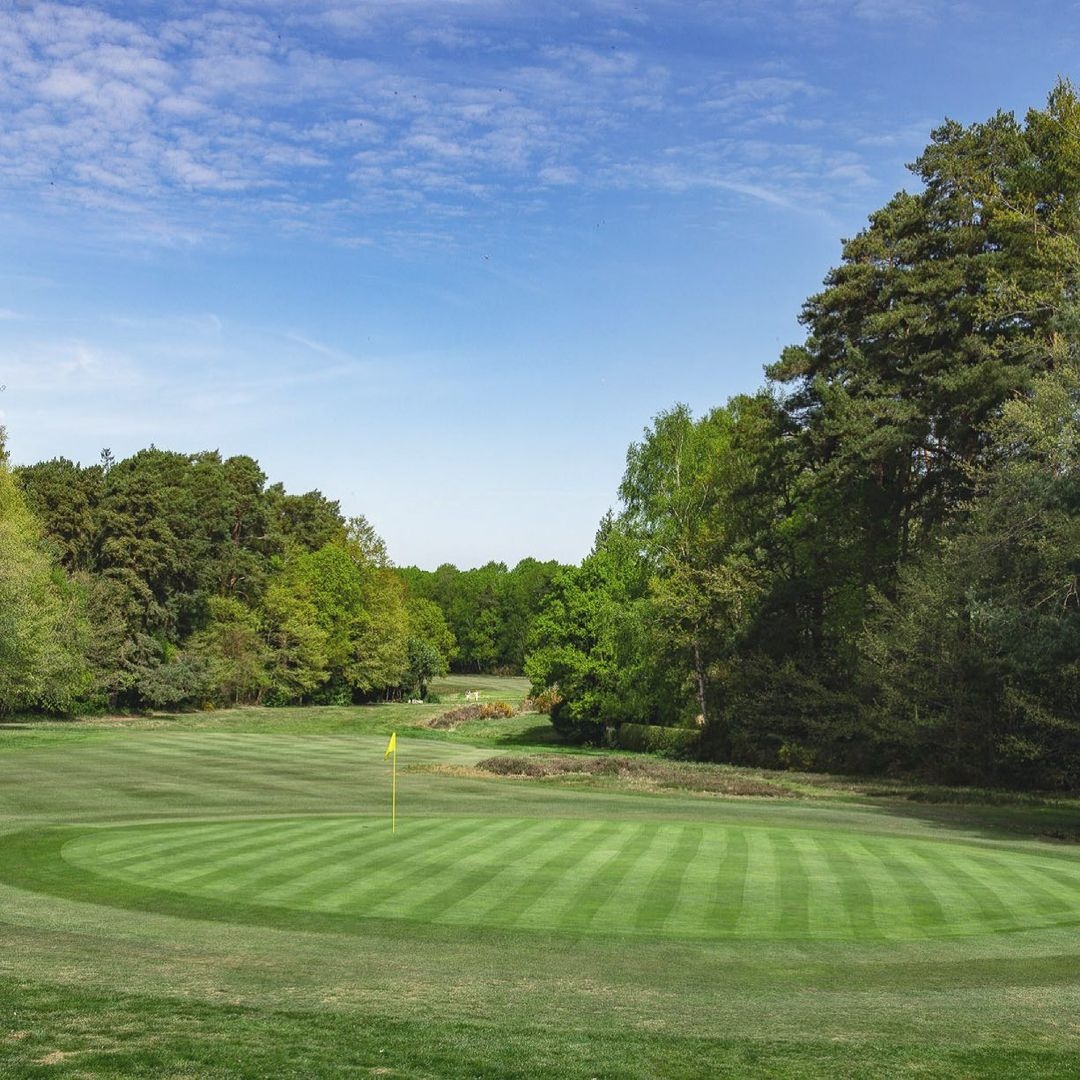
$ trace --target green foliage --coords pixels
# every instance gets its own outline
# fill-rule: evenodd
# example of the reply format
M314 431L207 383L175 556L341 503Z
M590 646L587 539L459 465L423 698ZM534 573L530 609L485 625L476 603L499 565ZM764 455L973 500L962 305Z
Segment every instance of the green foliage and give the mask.
M736 495L744 490L754 462L735 447L735 433L744 412L752 413L761 403L750 399L735 399L726 408L716 409L697 422L683 405L658 416L640 444L631 445L620 493L624 503L627 527L639 538L650 573L650 606L661 648L688 673L701 722L710 721L714 691L711 676L716 664L729 652L759 588L755 566L744 544L747 507L738 505Z
M696 421L683 405L658 416L641 442L630 447L622 487L623 515L603 522L595 548L577 575L559 578L537 624L535 647L526 666L537 694L557 686L561 700L553 703L551 720L562 733L596 741L605 726L624 722L673 724L697 716L719 742L727 714L722 708L726 667L748 624L767 573L757 542L757 531L766 529L773 496L767 484L759 484L776 438L775 405L765 394L752 398L738 398Z
M932 553L903 569L895 599L881 596L864 640L864 652L879 694L880 736L906 764L923 761L939 776L951 780L1064 787L1080 785L1080 425L1080 364L1072 355L1036 381L1031 395L1009 401L992 430L995 448L974 479L975 496L965 522Z
M212 689L211 672L203 659L197 655L182 655L157 663L147 668L136 684L141 700L155 709L174 709L200 700L209 695Z
M417 692L422 700L428 700L428 686L431 679L448 673L448 667L444 657L435 646L428 641L411 636L407 643L408 664L406 685L409 692Z
M597 548L577 573L561 576L540 620L527 670L537 692L557 685L562 698L551 718L564 733L595 740L604 723L703 720L703 749L714 757L790 767L917 770L965 782L1068 785L1080 783L1079 629L1080 515L1076 355L1080 336L1080 101L1064 81L1022 123L1004 112L970 127L946 121L913 167L922 190L896 194L843 249L843 260L802 310L808 337L768 370L777 392L736 399L696 420L683 405L660 414L628 453L620 518L604 523L604 535L621 535L638 584L627 590ZM669 707L662 718L654 708L666 681Z
M192 663L198 664L205 672L208 697L219 705L257 704L269 683L270 650L263 636L257 614L234 597L214 596L209 601L210 620L206 626L191 636L185 651Z
M338 505L315 491L292 497L279 484L268 488L265 476L253 458L239 456L224 460L215 452L186 455L150 448L119 462L104 456L102 465L85 468L62 459L18 470L19 483L44 520L49 551L72 577L74 592L59 575L56 589L71 591L70 609L85 609L90 631L79 633L76 619L67 633L76 637L87 668L81 690L59 693L55 681L46 697L55 704L76 694L86 708L174 708L191 705L305 701L317 696L341 702L391 692L422 671L424 680L444 672L455 642L437 608L416 604L409 629L401 579L391 567L384 542L364 518L342 519ZM411 672L408 641L417 638ZM29 705L28 692L11 697Z
M970 127L947 120L912 167L920 185L877 210L802 310L806 336L767 371L773 387L694 417L682 404L659 414L628 452L619 514L604 519L593 550L578 568L538 562L398 571L373 527L316 491L288 496L251 458L148 450L87 468L61 458L0 474L0 710L354 701L421 693L447 671L528 673L535 697L564 738L597 742L611 725L701 726L703 754L773 766L918 771L965 783L1080 785L1080 304L1080 100L1063 81L1021 121L1003 112Z
M70 712L88 688L88 673L82 658L87 629L81 593L70 585L63 573L54 568L42 547L40 530L7 466L0 461L0 713L36 708L51 712Z
M873 771L879 767L875 745L868 737L859 701L851 685L835 685L798 658L777 659L765 653L744 651L728 667L724 722L720 728L710 724L703 733L702 750L709 757L773 768L778 767Z
M700 742L701 734L698 729L628 723L618 726L616 737L617 746L621 749L673 757L692 757Z
M315 551L327 545L342 542L346 534L346 525L341 515L339 503L327 499L317 490L298 495L288 495L280 483L269 486L264 494L275 529L282 538L286 546L299 551Z
M446 674L449 670L450 664L457 654L457 642L443 614L442 610L435 602L412 593L406 584L405 606L409 638L423 643L432 649L438 656L433 674Z
M1031 111L1022 126L1008 113L966 128L952 121L942 124L913 168L924 187L919 194L900 193L871 217L868 228L844 245L844 262L827 276L824 290L804 305L805 344L787 350L768 374L788 389L783 405L791 423L796 500L781 527L790 540L790 568L772 598L774 638L793 628L810 667L837 684L858 678L858 637L874 590L891 597L900 566L928 551L963 519L977 469L987 463L994 444L993 423L1008 399L1027 390L1067 347L1071 310L1080 280L1078 250L1080 111L1072 87L1062 83L1052 92L1045 112Z
M14 470L14 474L29 507L38 519L58 561L70 572L87 571L94 566L94 545L105 474L101 466L84 467L65 458L59 458Z
M558 575L536 621L532 648L525 670L532 683L534 698L558 687L558 700L552 700L550 718L559 734L572 741L599 743L606 725L641 719L671 710L672 700L657 680L645 616L647 581L636 547L626 535L611 525L603 530L594 549L579 568L568 568Z
M559 569L559 564L526 558L509 571L504 563L491 563L479 568L463 571L446 563L431 573L412 567L400 571L408 586L409 601L426 600L437 605L454 640L451 651L443 650L455 671L519 673L523 670L528 643L536 617Z
M261 625L268 650L266 702L274 704L301 702L327 680L328 673L327 634L319 622L317 609L311 598L310 585L297 575L277 575L269 581L261 609Z
M392 569L373 561L369 547L352 539L298 555L285 570L284 580L309 599L315 614L315 623L325 636L326 664L331 679L349 690L353 696L361 697L402 684L408 665L408 631L402 583Z

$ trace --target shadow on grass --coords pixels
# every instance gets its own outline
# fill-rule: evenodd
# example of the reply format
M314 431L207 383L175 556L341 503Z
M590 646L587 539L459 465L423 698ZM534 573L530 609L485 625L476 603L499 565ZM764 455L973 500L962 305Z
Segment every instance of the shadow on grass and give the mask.
M973 802L934 802L921 795L914 798L891 793L882 797L873 793L859 800L864 805L880 806L896 816L911 818L952 830L960 829L989 840L1022 839L1052 840L1072 844L1080 843L1080 805L1046 799L1038 803L1026 800L1007 805Z
M549 722L544 722L516 731L503 733L489 740L493 745L522 747L533 746L560 746L564 745L556 732Z

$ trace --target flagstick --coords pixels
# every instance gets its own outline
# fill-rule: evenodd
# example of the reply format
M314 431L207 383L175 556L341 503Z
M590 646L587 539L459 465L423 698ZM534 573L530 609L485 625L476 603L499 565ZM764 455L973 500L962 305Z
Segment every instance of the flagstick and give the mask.
M392 756L392 832L396 834L396 732L392 732L384 756L384 761L387 756Z

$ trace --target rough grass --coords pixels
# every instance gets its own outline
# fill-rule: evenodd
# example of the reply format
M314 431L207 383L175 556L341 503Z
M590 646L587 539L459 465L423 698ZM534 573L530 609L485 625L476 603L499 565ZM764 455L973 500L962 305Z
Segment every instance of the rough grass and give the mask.
M549 755L510 755L487 758L477 763L477 770L503 776L524 778L599 779L620 787L705 793L732 796L777 797L798 797L800 792L777 779L770 779L716 766L674 762L643 756L609 755L603 756Z
M433 729L447 731L453 730L465 723L478 720L503 720L513 718L517 712L514 706L504 700L470 704L449 710L427 721L426 726Z

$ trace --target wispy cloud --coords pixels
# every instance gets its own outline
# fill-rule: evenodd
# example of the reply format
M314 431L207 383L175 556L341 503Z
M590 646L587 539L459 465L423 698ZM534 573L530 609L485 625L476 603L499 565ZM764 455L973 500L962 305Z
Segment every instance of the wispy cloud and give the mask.
M704 102L715 115L716 137L753 126L807 130L815 121L804 109L823 92L799 73L741 74L699 86L696 73L680 75L650 55L640 24L664 12L664 4L643 16L633 4L592 4L605 20L583 40L548 41L524 32L537 14L526 4L492 1L372 3L348 9L329 0L271 4L226 1L182 18L155 14L154 8L106 9L85 4L46 2L0 12L0 183L13 197L99 217L109 235L132 243L197 244L238 226L274 221L286 229L381 239L402 226L378 218L407 211L420 233L431 233L433 223L570 185L601 187L639 160L638 179L667 188L665 157ZM735 5L723 6L715 18L735 19ZM472 56L467 69L453 61L464 50ZM859 0L869 19L875 0Z
M0 379L14 395L45 393L76 400L89 393L95 394L101 390L116 391L141 386L145 380L143 372L124 354L80 338L49 340L31 340L0 350Z

